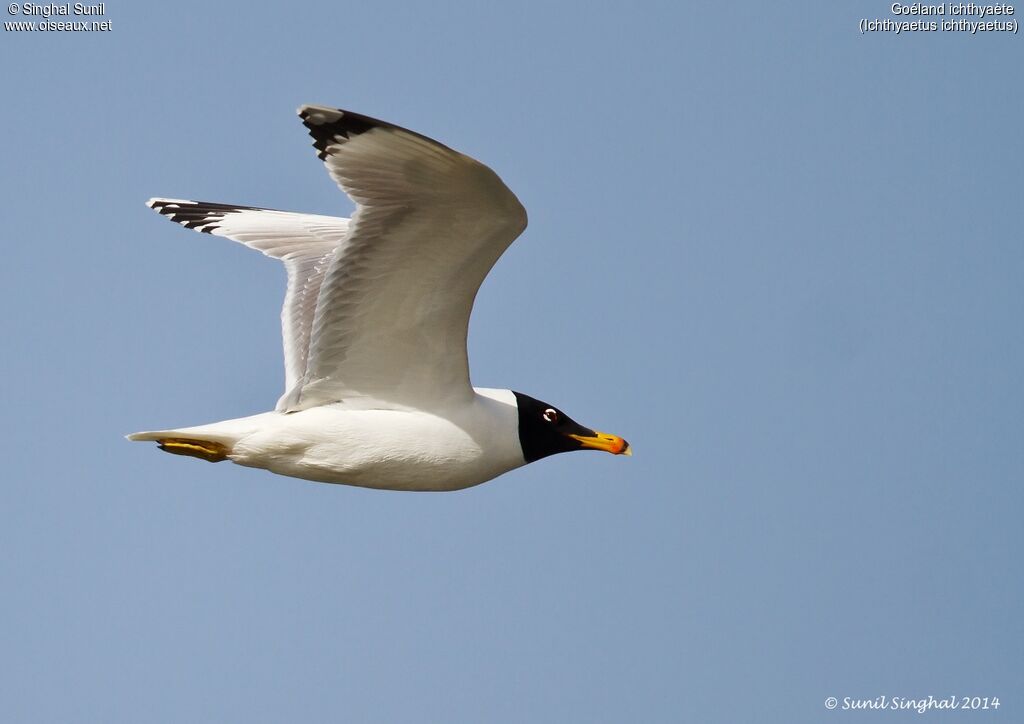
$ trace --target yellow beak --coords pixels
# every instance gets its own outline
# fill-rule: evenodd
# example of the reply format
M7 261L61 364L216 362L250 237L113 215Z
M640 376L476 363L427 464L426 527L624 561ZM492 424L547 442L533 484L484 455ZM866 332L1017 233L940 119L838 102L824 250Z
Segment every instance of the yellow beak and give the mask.
M576 440L581 443L584 448L589 449L602 450L613 454L631 456L633 451L628 443L622 438L617 436L595 431L593 435L582 435L570 434L569 437Z

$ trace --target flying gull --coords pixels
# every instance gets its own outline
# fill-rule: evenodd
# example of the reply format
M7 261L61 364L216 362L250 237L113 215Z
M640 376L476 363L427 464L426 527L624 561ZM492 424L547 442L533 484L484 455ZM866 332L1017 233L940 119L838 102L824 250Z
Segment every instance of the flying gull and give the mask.
M397 126L349 111L306 105L297 111L330 175L357 206L351 219L196 201L154 198L147 203L153 210L190 229L234 240L284 262L289 278L282 314L286 385L274 411L199 426L131 434L129 440L156 441L162 450L214 462L225 460L307 480L393 490L444 491L467 488L556 453L588 449L631 455L627 441L580 425L555 406L513 390L472 387L465 344L469 318L478 287L501 254L526 227L527 215L519 201L490 168L430 138Z

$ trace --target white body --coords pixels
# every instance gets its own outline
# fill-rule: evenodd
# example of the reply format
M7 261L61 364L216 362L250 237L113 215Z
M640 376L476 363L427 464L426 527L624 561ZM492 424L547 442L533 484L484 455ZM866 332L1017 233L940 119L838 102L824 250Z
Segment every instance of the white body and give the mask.
M352 409L343 403L318 406L292 413L271 412L194 427L134 434L132 440L154 440L180 438L217 442L229 448L228 459L240 465L263 468L279 474L316 481L390 490L449 491L474 486L525 464L517 433L518 415L515 397L510 390L476 389L471 404L460 404L430 412L412 409Z

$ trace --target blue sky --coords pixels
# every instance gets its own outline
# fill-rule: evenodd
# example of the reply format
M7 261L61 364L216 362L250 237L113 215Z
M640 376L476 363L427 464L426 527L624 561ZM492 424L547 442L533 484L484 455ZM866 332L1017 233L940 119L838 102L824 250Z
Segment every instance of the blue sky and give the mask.
M4 32L0 52L7 75L2 121L5 264L1 265L4 486L0 486L0 703L6 721L844 722L917 714L826 711L825 698L999 696L999 711L958 712L958 721L1019 721L1022 663L1022 395L1024 292L1021 39L1013 34L858 33L859 19L892 17L885 2L680 4L304 3L298 6L181 2L173 4L106 3L110 33ZM491 165L529 208L530 226L484 282L471 325L470 350L475 384L517 389L557 404L583 423L626 436L637 451L632 459L593 454L556 456L460 494L415 495L313 484L242 468L173 457L121 438L133 430L208 422L270 409L283 384L278 321L284 278L276 263L225 240L185 232L143 206L149 196L172 196L347 216L351 208L317 161L294 110L301 102L340 106L393 121L439 139Z

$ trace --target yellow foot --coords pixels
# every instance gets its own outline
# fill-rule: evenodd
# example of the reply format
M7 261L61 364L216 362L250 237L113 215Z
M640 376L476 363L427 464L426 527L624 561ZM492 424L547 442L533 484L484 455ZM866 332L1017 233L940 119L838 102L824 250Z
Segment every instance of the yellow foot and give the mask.
M229 449L224 445L217 442L175 438L157 439L160 450L174 454L196 457L211 462L219 462L227 459Z

